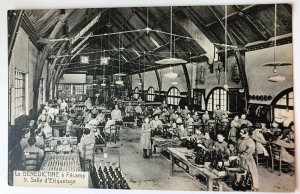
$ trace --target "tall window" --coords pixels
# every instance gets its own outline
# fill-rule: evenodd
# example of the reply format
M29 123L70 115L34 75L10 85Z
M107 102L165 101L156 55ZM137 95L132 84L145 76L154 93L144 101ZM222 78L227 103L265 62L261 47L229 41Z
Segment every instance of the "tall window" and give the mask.
M133 92L133 97L134 99L138 99L139 97L139 88L137 87L136 86Z
M175 87L171 87L168 92L167 97L167 104L175 105L179 105L179 102L181 98L180 95L180 91Z
M274 104L274 113L275 121L282 122L282 119L288 119L292 121L293 120L294 110L294 96L293 91L289 91L292 89L289 89L280 94L274 99L275 101L273 104ZM279 100L276 101L276 98L277 99Z
M213 90L212 90L209 96L208 102L207 105L207 110L211 111L215 110L217 105L219 105L221 110L226 111L228 110L228 98L227 91L222 88L217 88Z
M149 87L146 98L146 101L154 101L155 95L155 91L153 87Z
M25 79L25 73L22 73L18 71L15 71L15 114L16 118L22 115L23 114L25 114Z
M82 85L73 85L73 94L78 94L76 95L84 94L84 86Z

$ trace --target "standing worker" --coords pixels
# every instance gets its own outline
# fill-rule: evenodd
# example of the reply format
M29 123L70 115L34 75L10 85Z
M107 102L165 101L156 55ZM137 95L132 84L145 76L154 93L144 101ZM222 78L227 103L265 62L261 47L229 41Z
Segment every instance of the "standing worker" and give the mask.
M142 125L141 130L141 141L140 143L143 150L143 158L149 158L151 154L151 148L152 150L151 143L151 129L149 121L149 118L146 116ZM148 151L148 156L147 154Z

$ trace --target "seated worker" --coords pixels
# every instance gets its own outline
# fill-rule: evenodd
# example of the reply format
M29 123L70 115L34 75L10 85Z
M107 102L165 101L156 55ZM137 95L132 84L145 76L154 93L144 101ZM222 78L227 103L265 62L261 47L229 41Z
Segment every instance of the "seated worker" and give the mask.
M228 123L229 122L228 118L228 114L225 112L224 114L223 112L221 119L221 123Z
M118 105L115 105L115 109L111 112L111 119L115 120L116 124L121 124L122 122L122 117L121 112L118 107Z
M264 156L269 156L269 155L265 147L263 146L266 145L268 143L262 133L261 123L257 123L254 125L254 129L252 133L252 139L255 140L256 144L257 153L260 154L264 154Z
M23 160L25 160L26 154L27 153L38 153L38 162L37 166L39 166L41 163L44 156L44 151L36 146L35 143L36 145L36 139L32 137L28 139L28 147L25 148L23 152ZM32 166L27 165L30 164L35 164L35 161L31 160L27 161L26 160L26 164L24 163L25 170L37 170L39 169L34 169L34 167Z
M88 97L84 104L86 108L86 109L91 110L93 106L92 103L91 99L89 98Z
M171 124L174 123L176 123L177 117L177 116L176 112L174 112L170 114L169 120Z
M115 121L113 120L109 117L107 117L107 121L104 128L105 134L106 136L108 134L109 136L110 132L110 127L113 125L115 125Z
M91 114L89 109L85 109L84 114L83 112L83 116L84 120L83 118L83 124L90 122L88 121L91 120Z
M150 123L151 128L155 131L162 131L163 127L162 125L163 125L162 121L160 120L159 119L158 115L155 115L154 117L154 121L153 119Z
M183 120L180 113L177 112L176 117L177 117L176 120L176 124L179 125L183 124Z
M162 120L164 121L168 121L169 119L169 115L170 117L169 110L168 112L167 108L163 108L163 110L161 116Z
M53 130L49 123L47 121L44 125L42 130L45 136L45 139L49 139L49 138L53 137Z
M295 165L295 157L288 152L287 149L294 149L295 147L294 143L289 141L289 139L287 135L283 136L283 133L278 131L274 134L275 138L275 141L273 143L279 146L281 146L281 153L282 161L286 162L292 166L290 167L294 167Z
M92 144L96 145L95 144L95 137L94 133L91 133L90 129L86 128L85 128L79 144L78 143L78 148L80 155L81 159L83 159L84 157L84 151L87 145L88 146ZM93 152L92 154L92 152L89 152L85 153L85 158L87 159L92 159Z
M65 99L63 99L61 104L60 105L60 110L63 111L65 110L66 112L68 109L68 103L65 102Z
M209 113L208 115L208 111L205 111L205 112L202 117L202 120L203 124L206 124L210 118Z
M180 106L178 104L177 108L176 112L177 110L177 113L181 114L182 110Z
M172 124L172 127L168 129L169 132L174 135L178 135L178 131L179 129L174 121Z
M136 112L138 116L142 114L142 112L143 112L141 107L139 102L138 104L135 108L135 112Z
M96 119L96 115L92 114L91 115L91 119L86 126L86 127L90 129L91 131L92 132L96 134L99 134L100 132L98 128L97 127L99 124L98 120Z
M43 123L44 124L46 122L47 118L47 113L46 109L43 109L41 115L40 114L37 120L37 124Z
M105 114L101 111L103 110L100 110L98 116L97 114L96 118L98 121L99 125L105 125Z
M69 116L67 117L68 121L67 119L66 130L66 134L64 135L68 136L66 137L71 136L71 132L73 136L74 134L74 132L72 131L74 131L73 118L72 118Z
M27 147L29 146L28 144L28 140L30 137L30 130L29 128L25 128L23 129L22 130L22 137L20 142L20 146L22 151Z
M54 119L55 121L56 111L53 104L51 104L49 109L47 113L49 117L50 115L53 121Z
M37 128L39 129L35 130L35 136L36 142L35 144L38 148L43 149L44 149L45 145L45 144L41 128Z
M236 156L237 154L236 145L232 140L231 142L229 139L227 148L229 156L234 156L232 155Z
M140 96L137 101L140 103L143 103L144 102Z
M194 121L195 125L199 125L200 121L200 118L197 111L193 113L195 114L192 115L192 117Z
M239 119L240 125L244 125L243 124L248 126L249 127L253 126L251 122L250 121L246 119L246 115L244 114L242 114L240 120Z
M97 106L94 106L91 111L92 114L97 115L99 111L98 110L96 107Z
M142 114L143 116L147 116L150 115L150 111L149 111L147 106L146 106Z
M181 115L184 120L190 112L191 114L191 112L188 108L188 106L186 106L185 105L184 110L181 111Z
M210 138L209 131L205 131L204 136L204 137L198 145L198 147L202 147L203 149L207 151L212 149L212 148L214 145L214 141Z
M228 153L228 144L225 140L225 136L224 138L223 134L219 133L218 135L217 133L217 141L215 141L213 148L215 150L218 152L221 152L223 156L224 155L227 155Z
M170 110L168 110L170 115L175 112L175 111L172 105L171 105L169 109Z
M128 116L133 116L133 112L134 110L130 102L129 102L127 107L126 105L125 111L125 115Z
M213 116L215 120L216 120L220 121L223 113L223 111L221 110L219 105L216 105L216 110L214 110Z
M185 129L183 124L180 124L178 128L179 130L178 129L178 134L180 139L184 139L188 137L188 132L186 128Z
M154 116L157 115L161 115L162 111L161 111L160 107L157 107L153 113L152 115Z

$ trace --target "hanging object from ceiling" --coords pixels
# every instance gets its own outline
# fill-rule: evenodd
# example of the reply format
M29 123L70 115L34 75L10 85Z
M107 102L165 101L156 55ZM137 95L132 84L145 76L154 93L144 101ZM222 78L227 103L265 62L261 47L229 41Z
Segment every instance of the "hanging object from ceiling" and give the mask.
M172 84L170 85L177 85L179 83L175 81L174 81L170 83Z
M274 19L274 43L273 58L273 62L264 63L263 66L272 66L274 67L273 72L273 74L267 78L268 81L273 82L281 82L285 80L287 78L283 77L285 76L279 75L277 67L280 66L285 66L292 65L291 63L285 62L281 62L276 60L276 55L277 37L277 5L275 2Z
M116 73L115 76L118 76L118 81L117 79L116 84L121 85L123 84L123 80L122 80L121 76L125 76L127 74L121 73L121 52L120 54L121 50L121 34L119 34L119 73Z
M172 47L173 42L172 25L173 27L172 19L173 15L172 17L173 12L172 11L172 7L170 7L170 36L170 57L165 59L159 60L155 62L156 64L167 65L178 64L182 64L187 63L187 61L182 59L172 57ZM175 39L174 37L174 41L175 43ZM173 77L175 76L170 76Z
M227 15L228 15L227 5L225 5L225 54L224 69L224 75L225 81L224 86L223 86L226 91L228 91L229 87L227 83L227 74L228 58L227 42L227 33L228 35L227 29L228 25L227 21L228 23L227 17L228 19ZM219 79L218 81L220 81Z

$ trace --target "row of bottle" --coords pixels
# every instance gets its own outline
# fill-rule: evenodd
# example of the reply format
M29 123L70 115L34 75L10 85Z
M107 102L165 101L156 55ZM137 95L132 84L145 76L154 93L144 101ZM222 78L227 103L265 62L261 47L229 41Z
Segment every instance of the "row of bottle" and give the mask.
M252 177L250 173L248 172L247 171L246 175L241 175L241 176L239 179L238 176L235 176L235 180L233 184L232 185L232 189L236 191L244 191L251 190L253 183Z
M90 175L94 186L95 188L106 189L129 189L129 187L127 183L125 178L122 175L120 168L116 168L114 169L111 165L108 167L105 165L104 167L100 166L97 171L96 167L92 167L90 171Z

